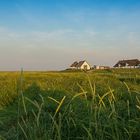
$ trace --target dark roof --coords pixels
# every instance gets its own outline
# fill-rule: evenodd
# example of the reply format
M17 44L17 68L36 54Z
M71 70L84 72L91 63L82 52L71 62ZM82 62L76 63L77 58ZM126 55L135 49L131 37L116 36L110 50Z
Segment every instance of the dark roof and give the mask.
M81 67L85 61L80 61L77 66L77 67Z
M84 61L80 61L80 62L75 61L70 67L81 67L82 66L85 61L86 63L85 59Z
M70 67L77 67L78 63L76 60Z
M140 61L137 59L133 59L129 60L122 60L118 61L118 63L113 66L115 67L119 67L120 64L120 67L125 67L127 63L129 67L130 66L138 66L140 63Z

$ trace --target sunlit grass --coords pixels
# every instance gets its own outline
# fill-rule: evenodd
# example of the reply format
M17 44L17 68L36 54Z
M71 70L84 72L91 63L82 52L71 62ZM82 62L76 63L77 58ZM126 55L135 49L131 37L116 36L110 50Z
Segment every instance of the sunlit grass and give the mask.
M13 140L17 139L22 140L22 139L33 140L47 140L45 139L61 140L65 139L72 140L95 140L138 140L140 137L140 93L139 70L114 70L110 71L95 71L87 73L81 72L60 72L56 73L39 72L9 73L0 73L0 82L1 86L0 91L0 104L1 108L0 113L0 139L8 139Z

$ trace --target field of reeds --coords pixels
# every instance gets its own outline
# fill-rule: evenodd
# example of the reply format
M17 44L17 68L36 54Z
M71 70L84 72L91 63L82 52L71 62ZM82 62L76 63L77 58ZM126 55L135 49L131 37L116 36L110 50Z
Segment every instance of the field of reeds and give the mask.
M0 140L139 140L140 138L140 69L119 69L113 70L95 70L87 72L74 72L70 71L54 72L0 72Z

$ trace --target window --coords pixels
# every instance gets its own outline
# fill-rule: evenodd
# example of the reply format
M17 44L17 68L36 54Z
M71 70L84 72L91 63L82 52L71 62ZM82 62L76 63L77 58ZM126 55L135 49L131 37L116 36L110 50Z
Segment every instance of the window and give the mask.
M84 65L84 70L87 70L87 65Z

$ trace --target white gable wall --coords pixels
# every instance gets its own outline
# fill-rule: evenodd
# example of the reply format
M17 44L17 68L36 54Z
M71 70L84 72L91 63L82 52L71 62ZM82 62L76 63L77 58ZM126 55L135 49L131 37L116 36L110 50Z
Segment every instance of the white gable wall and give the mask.
M87 70L90 70L91 68L89 64L85 61L80 68L81 69L85 69L85 65L87 68Z

